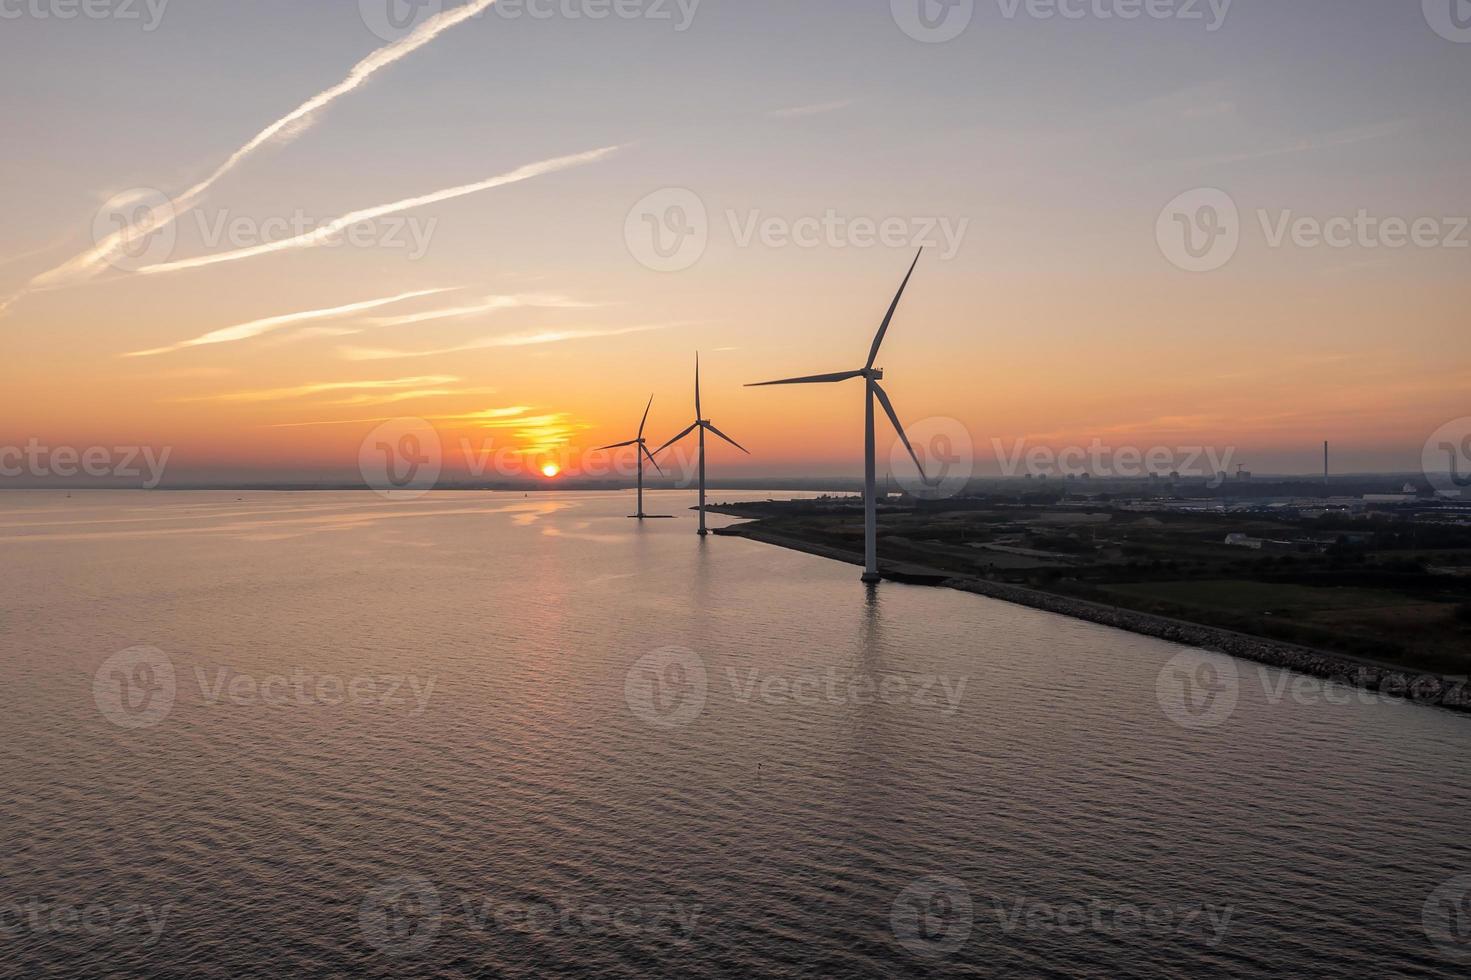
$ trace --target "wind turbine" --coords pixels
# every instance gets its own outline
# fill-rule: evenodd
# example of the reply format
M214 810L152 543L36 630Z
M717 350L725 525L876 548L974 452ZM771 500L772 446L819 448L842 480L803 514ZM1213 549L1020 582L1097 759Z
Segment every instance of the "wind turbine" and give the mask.
M699 440L698 482L699 486L699 523L698 534L705 537L708 533L706 526L706 495L705 432L709 432L729 443L744 453L750 455L746 449L716 428L711 421L703 418L701 404L699 374L699 359L697 353L695 376L695 421L681 433L670 440L653 453L653 457L698 430Z
M631 517L641 520L662 515L645 515L643 505L644 481L644 460L646 456L662 476L662 470L648 449L643 434L653 399L651 395L635 439L598 449L598 452L634 446L638 447L637 456L637 513Z
M888 396L878 383L884 376L883 370L874 367L882 343L901 299L922 253L921 249L905 277L874 338L866 365L862 369L755 384L746 387L819 383L835 383L859 377L864 378L866 387L865 410L865 571L862 578L867 584L880 581L876 545L876 479L874 401L876 397L920 471L921 478L928 483L922 464L910 443Z

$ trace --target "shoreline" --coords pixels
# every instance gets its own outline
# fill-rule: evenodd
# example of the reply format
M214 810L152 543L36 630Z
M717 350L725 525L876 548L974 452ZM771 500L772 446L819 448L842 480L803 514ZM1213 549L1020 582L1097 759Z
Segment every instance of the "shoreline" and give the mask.
M880 567L883 579L900 583L944 587L1192 647L1204 649L1272 667L1279 668L1418 703L1471 714L1471 687L1464 678L1455 678L1331 652L1030 588L948 573L908 563L893 563ZM863 565L862 555L825 545L809 542L760 527L758 520L713 530L716 535L740 537L857 566Z

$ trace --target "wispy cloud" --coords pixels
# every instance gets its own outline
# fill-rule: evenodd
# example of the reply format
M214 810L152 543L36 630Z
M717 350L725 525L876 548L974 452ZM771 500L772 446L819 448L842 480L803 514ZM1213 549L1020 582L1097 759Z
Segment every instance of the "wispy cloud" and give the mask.
M345 346L340 351L345 359L359 361L382 360L436 356L484 349L531 346L603 337L611 337L668 328L674 324L644 325L621 328L586 328L554 329L532 332L484 337L451 347L413 351Z
M454 319L521 308L563 308L576 309L591 308L597 305L573 300L562 296L539 294L523 295L500 295L486 297L477 303L452 307L441 308L396 316L371 318L366 322L371 326L388 327L409 325L446 319Z
M778 119L789 119L809 117L841 110L849 107L855 103L851 99L784 108L767 113L768 117Z
M288 387L216 394L177 400L184 401L253 402L296 399L313 395L342 391L367 391L405 389L419 390L436 388L461 381L460 377L440 375L389 379L352 381L320 382Z
M360 394L344 399L330 401L321 404L333 406L378 405L398 403L405 401L444 397L455 397L494 394L498 390L490 387L470 388L448 387L432 387L399 391L384 395Z
M268 143L288 142L309 127L315 115L336 100L360 87L375 74L429 43L449 29L485 11L496 0L472 0L460 6L429 17L405 37L376 50L354 66L342 81L320 92L263 129L235 151L208 176L173 199L172 207L151 212L145 225L119 229L76 257L34 278L26 290L51 288L95 276L124 249L173 222L178 215L194 207L210 188L257 150Z
M268 424L266 428L292 428L313 426L373 424L392 420L392 416L369 418L311 420ZM515 417L531 410L527 407L517 406L501 409L488 409L481 413L475 413L476 417L483 415L487 418ZM438 421L453 417L447 416L437 416Z
M1414 125L1414 119L1408 117L1303 137L1292 142L1278 144L1264 148L1188 159L1184 163L1194 166L1218 166L1338 148L1386 139L1401 134Z
M509 430L517 444L515 452L533 455L553 452L568 444L577 433L592 428L587 423L577 420L567 412L552 412L535 415L524 414L531 409L520 407L511 410L499 409L456 415L437 416L432 420L455 423L472 423L475 429Z
M300 323L350 315L412 299L448 291L443 288L402 293L392 296L329 308L283 314L218 329L195 338L164 347L130 352L119 356L132 357L154 356L193 347L245 340Z
M452 187L422 195L351 212L302 235L227 252L145 266L138 270L139 274L150 275L199 268L246 259L276 252L315 247L331 243L340 234L353 225L400 212L438 203L597 161L617 151L621 147L611 146L533 163L479 182Z
M591 426L566 412L542 411L532 414L536 410L527 405L488 408L470 412L424 416L432 422L445 424L445 429L507 431L516 445L504 447L520 454L537 455L553 452L568 444L577 433L587 431ZM272 424L270 428L291 428L319 426L375 424L388 421L388 417L370 418L310 420ZM479 446L462 439L459 447L469 460L471 454L485 458L498 451L498 447L490 440Z

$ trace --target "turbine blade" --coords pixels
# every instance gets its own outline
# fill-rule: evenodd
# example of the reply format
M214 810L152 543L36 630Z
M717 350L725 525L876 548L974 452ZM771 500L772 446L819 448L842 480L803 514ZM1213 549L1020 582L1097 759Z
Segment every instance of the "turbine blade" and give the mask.
M636 444L639 440L632 440L608 446L600 447L593 451L604 451L627 447Z
M727 436L710 423L703 423L705 428L712 433L722 439L739 449L744 453L750 455L749 451L734 440Z
M874 339L866 368L871 369L877 358L882 343L902 297L924 248L921 248L902 283Z
M695 383L695 394L696 416L697 420L702 417L700 390L699 355L697 351L696 360Z
M662 470L659 466L654 456L648 449L646 445L642 446L642 451L649 461L661 475L664 475Z
M889 398L882 388L876 382L872 384L874 391L905 447L909 452L919 471L922 481L928 485L929 481L919 457L910 443Z
M695 422L677 436L667 442L657 450L655 450L653 455L656 455L683 439L698 428L699 423Z
M862 376L863 370L851 371L820 375L803 377L746 385L748 387L817 383L834 383Z
M646 422L652 405L654 395L651 395L638 431L638 438L642 439Z

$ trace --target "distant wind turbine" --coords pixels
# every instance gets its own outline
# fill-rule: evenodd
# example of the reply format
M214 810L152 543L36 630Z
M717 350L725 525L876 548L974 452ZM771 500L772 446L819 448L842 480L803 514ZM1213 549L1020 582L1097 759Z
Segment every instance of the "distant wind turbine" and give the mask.
M703 418L701 405L699 371L699 359L697 353L696 360L695 383L695 420L689 427L655 451L654 456L680 441L697 430L699 434L699 452L698 471L699 493L699 522L698 535L703 536L708 534L706 527L706 477L705 454L705 431L709 432L729 443L744 453L750 455L746 449L716 428L711 421Z
M641 520L664 515L645 515L643 505L644 483L644 457L648 459L662 475L662 470L648 449L643 435L653 399L652 395L642 418L636 439L601 448L596 451L604 451L634 446L638 446L637 457L638 466L637 475L637 513L631 517Z
M876 478L874 404L875 397L880 402L904 445L914 460L923 480L928 481L918 456L909 441L889 398L878 382L885 376L883 370L874 367L882 343L902 297L922 253L921 249L899 289L874 338L866 365L863 369L754 384L746 387L799 384L834 383L861 377L866 380L865 419L865 569L863 582L872 583L880 581L876 545Z

